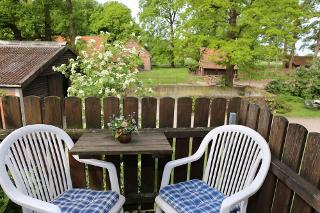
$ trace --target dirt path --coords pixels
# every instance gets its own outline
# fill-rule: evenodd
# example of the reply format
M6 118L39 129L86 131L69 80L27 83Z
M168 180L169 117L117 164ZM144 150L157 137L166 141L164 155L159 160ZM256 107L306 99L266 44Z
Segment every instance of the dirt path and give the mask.
M299 118L289 117L288 119L290 123L296 123L300 124L304 126L309 130L307 131L314 132L320 132L320 118Z

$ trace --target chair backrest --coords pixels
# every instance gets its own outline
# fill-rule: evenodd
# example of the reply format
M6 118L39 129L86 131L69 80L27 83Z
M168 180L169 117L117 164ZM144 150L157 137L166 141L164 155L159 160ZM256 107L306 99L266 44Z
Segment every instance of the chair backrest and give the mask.
M269 168L271 156L269 146L263 137L255 131L247 127L238 125L227 125L216 128L207 134L203 141L204 144L211 144L206 168L203 180L209 185L217 189L226 195L229 196L245 188L248 184L252 182L259 172L266 173L261 176L265 176Z
M0 176L2 185L13 184L21 192L29 196L45 201L50 201L68 189L72 188L67 150L72 148L73 143L70 137L62 130L56 127L48 125L39 124L35 125L31 125L20 128L14 131L6 137L0 145ZM6 191L7 187L2 186L4 190L10 198L10 190Z

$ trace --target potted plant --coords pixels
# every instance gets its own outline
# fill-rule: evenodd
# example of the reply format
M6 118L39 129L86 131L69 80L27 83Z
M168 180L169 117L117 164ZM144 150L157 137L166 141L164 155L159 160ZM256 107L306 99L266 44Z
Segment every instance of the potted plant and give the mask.
M138 131L137 124L135 120L133 115L129 115L126 119L124 116L117 117L113 116L113 117L108 124L108 125L112 131L112 133L115 139L119 141L121 143L128 143L131 141L132 133L136 131Z

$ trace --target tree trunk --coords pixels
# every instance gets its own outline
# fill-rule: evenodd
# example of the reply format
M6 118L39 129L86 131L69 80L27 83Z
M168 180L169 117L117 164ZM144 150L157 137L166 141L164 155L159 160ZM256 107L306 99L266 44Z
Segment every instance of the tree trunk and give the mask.
M284 70L286 68L288 61L287 55L288 47L287 41L284 42L283 56L283 60L282 61Z
M20 31L16 25L11 23L7 23L6 25L9 29L10 28L14 35L15 40L22 40L22 38L21 29Z
M320 50L320 32L316 40L316 43L314 53L314 58L317 58L318 56L318 54Z
M229 30L228 35L228 39L233 40L237 39L238 35L236 31L237 19L237 18L239 15L235 9L231 9L229 13L229 24L231 27ZM235 65L233 64L227 64L226 69L226 86L231 87L233 87L233 83L235 70L234 69Z
M226 86L228 87L232 87L233 85L234 76L235 72L235 68L234 70L235 65L227 65L226 68Z
M52 32L51 27L51 22L50 11L50 7L49 3L45 0L44 5L44 13L45 35L45 39L46 41L50 41L51 39Z
M293 67L293 62L295 51L295 41L292 45L290 55L289 68L287 73L288 75L291 71Z
M69 33L71 45L73 46L75 45L76 31L76 27L73 16L73 11L72 0L66 0L67 9L69 17Z

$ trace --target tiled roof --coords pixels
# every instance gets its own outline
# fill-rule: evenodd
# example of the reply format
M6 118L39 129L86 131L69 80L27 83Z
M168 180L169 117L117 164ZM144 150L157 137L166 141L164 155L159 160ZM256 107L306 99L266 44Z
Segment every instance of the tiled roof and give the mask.
M223 61L223 55L219 52L221 51L213 49L207 48L201 48L201 57L199 62L199 66L204 68L207 69L220 69L225 70L226 68L226 66L222 64L218 63L222 61ZM236 67L235 65L235 69L238 69L237 65Z
M66 47L51 43L45 42L41 45L41 42L33 43L29 42L21 43L22 42L16 43L0 42L0 86L4 87L9 86L19 86L23 85L26 81L38 74L42 71L49 66L50 62L54 60L59 56L61 52L65 52Z

